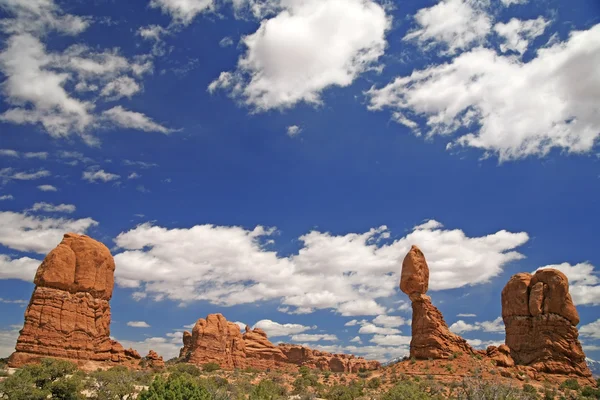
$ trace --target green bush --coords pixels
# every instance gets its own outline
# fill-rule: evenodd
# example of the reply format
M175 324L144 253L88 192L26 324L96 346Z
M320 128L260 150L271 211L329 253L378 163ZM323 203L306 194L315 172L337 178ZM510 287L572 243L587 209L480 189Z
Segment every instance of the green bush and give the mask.
M430 395L425 391L417 384L413 382L409 381L403 381L394 386L381 397L381 400L424 400L431 399Z
M179 364L175 364L168 367L168 371L169 371L174 374L187 374L191 376L197 377L201 375L201 373L200 369L196 366L192 364L182 363L177 363Z
M221 369L220 365L217 363L213 362L209 362L209 363L204 364L202 369L206 372L213 372Z
M136 393L135 383L136 379L133 373L125 367L114 367L106 371L99 370L90 374L90 379L88 382L88 389L94 393L92 399L103 400L118 400L128 398Z
M272 400L285 399L287 392L285 388L270 380L264 379L258 385L254 386L249 395L249 400Z
M580 388L580 386L577 380L575 379L568 379L561 383L560 388L563 389L579 390Z
M41 359L40 364L28 365L20 369L10 376L0 382L0 398L15 400L40 400L48 398L66 400L74 400L85 399L81 393L83 386L82 374L78 372L75 364L63 360L47 359Z
M212 396L206 388L200 385L196 379L186 374L176 374L165 380L163 377L159 376L154 380L148 389L141 392L138 397L139 400L212 400Z
M382 383L380 378L376 377L374 377L368 381L366 386L371 389L376 389L380 387Z
M584 397L594 399L600 399L600 388L596 389L589 386L585 386L581 391L581 393Z
M329 389L324 395L325 398L329 400L352 400L356 399L362 395L362 387L354 383L348 386L342 385L335 385L329 388Z

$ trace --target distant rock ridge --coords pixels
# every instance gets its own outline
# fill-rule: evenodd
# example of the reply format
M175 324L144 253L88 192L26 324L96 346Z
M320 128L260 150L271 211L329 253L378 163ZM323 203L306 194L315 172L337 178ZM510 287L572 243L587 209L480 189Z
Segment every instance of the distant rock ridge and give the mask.
M425 295L428 289L429 277L429 269L424 255L418 247L413 245L403 261L401 274L400 289L409 296L412 303L412 336L410 346L410 356L419 359L446 359L457 353L472 354L477 353L464 339L450 331L440 311L432 304L429 296Z
M541 269L534 274L522 273L513 275L502 291L502 312L506 333L506 343L516 364L529 366L541 372L590 377L593 375L585 362L585 355L578 339L578 331L576 326L579 322L579 316L570 296L568 279L563 273L555 269Z
M341 354L333 354L311 349L300 345L286 344L275 345L269 341L265 332L258 328L251 329L247 325L243 334L237 324L227 321L222 314L210 314L204 319L199 319L194 326L192 333L184 332L183 339L183 347L180 352L181 361L199 365L214 362L226 369L250 367L265 370L270 368L289 369L301 366L336 372L357 372L361 369L372 370L380 368L380 363L351 355Z
M59 245L47 255L38 269L34 280L35 288L25 314L25 321L16 345L16 351L9 357L9 365L16 368L44 357L53 357L69 359L77 361L106 362L124 364L141 359L140 355L133 349L126 350L117 342L110 339L110 327L111 315L109 301L113 294L115 264L108 248L101 243L85 235L67 233Z

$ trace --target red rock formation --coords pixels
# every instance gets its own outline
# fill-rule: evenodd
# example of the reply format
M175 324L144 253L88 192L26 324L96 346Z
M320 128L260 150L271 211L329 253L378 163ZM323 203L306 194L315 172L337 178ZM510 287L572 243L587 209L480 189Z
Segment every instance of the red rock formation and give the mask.
M509 281L502 292L502 312L506 333L506 343L516 364L531 367L538 371L543 372L590 377L591 373L585 361L585 356L578 338L578 331L576 326L579 322L579 316L570 296L568 280L564 274L554 269L538 270L533 276L527 273L516 274Z
M441 313L431 302L430 298L424 294L428 291L429 269L425 258L419 247L413 246L405 258L402 265L400 288L411 299L413 312L412 319L412 337L410 347L410 356L419 359L438 359L447 358L456 353L474 354L474 350L464 339L450 331Z
M161 369L165 367L165 364L162 356L159 356L155 351L151 350L149 350L149 352L145 359L147 363L147 367L151 369Z
M504 344L497 347L495 346L489 346L486 350L486 354L490 359L494 360L497 366L502 367L513 367L515 364L510 354L510 348Z
M196 323L191 334L191 338L184 333L184 348L181 352L184 360L190 363L200 365L212 362L218 363L223 368L229 369L234 368L246 368L246 361L245 344L239 327L237 324L227 321L223 315L219 314L209 314L206 319L199 319ZM186 339L187 341L187 351L186 348Z
M211 314L205 319L198 320L192 334L185 332L183 338L184 346L179 353L182 361L200 365L210 362L216 362L224 369L251 367L264 370L269 368L288 369L304 365L314 368L339 372L356 372L362 368L369 370L378 369L381 365L376 361L369 361L349 355L341 354L332 354L310 349L299 345L281 344L277 346L270 342L265 332L258 328L251 330L248 326L242 336L238 325L227 321L221 314Z
M113 290L115 265L109 250L103 244L83 235L68 233L57 247L48 254L38 269L34 281L36 286L25 314L25 322L16 345L16 352L11 355L9 362L10 367L18 367L45 357L54 357L85 361L125 363L140 358L135 350L126 350L117 342L110 339L110 307L109 302Z

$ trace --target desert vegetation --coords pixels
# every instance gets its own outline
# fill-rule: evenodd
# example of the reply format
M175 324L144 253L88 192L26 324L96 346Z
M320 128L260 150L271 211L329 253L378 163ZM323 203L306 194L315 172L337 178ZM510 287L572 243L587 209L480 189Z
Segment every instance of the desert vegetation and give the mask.
M118 400L138 399L145 400L279 400L287 399L302 400L316 399L339 400L424 400L433 399L480 400L497 400L600 399L600 389L581 385L575 380L567 380L556 386L549 385L537 386L527 383L516 385L482 379L476 375L453 382L442 382L431 376L411 376L393 374L388 370L379 371L381 375L373 376L364 373L354 374L324 372L303 367L296 372L261 372L249 369L226 371L218 369L213 365L168 364L165 368L158 371L143 371L128 369L120 366L86 373L81 371L71 362L44 358L41 363L28 365L9 374L5 362L0 362L2 374L0 378L0 398L12 400L33 400L52 399L75 400L81 399Z

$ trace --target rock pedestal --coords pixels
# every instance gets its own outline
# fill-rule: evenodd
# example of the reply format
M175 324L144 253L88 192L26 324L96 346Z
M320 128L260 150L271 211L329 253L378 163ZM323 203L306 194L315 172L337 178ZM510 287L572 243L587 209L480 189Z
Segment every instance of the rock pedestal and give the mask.
M568 280L564 274L554 269L545 269L537 271L534 275L526 273L520 273L513 276L502 291L502 314L506 331L506 344L510 349L511 355L517 365L529 366L540 372L542 372L590 377L591 373L585 361L585 356L578 338L578 331L576 326L579 322L579 316L570 296Z
M410 347L410 356L419 359L445 359L456 353L474 354L474 350L464 339L450 331L440 311L431 303L431 299L425 294L428 290L429 270L425 257L417 246L413 246L405 258L402 265L400 288L404 293L408 295L412 303L412 337Z
M34 281L36 286L25 314L25 321L16 345L16 352L10 356L9 363L10 367L18 367L45 357L56 357L74 360L123 363L139 359L139 354L133 349L126 350L117 342L110 339L110 325L111 317L109 301L113 292L115 264L109 250L103 244L83 235L68 233L57 247L48 254L38 269Z

